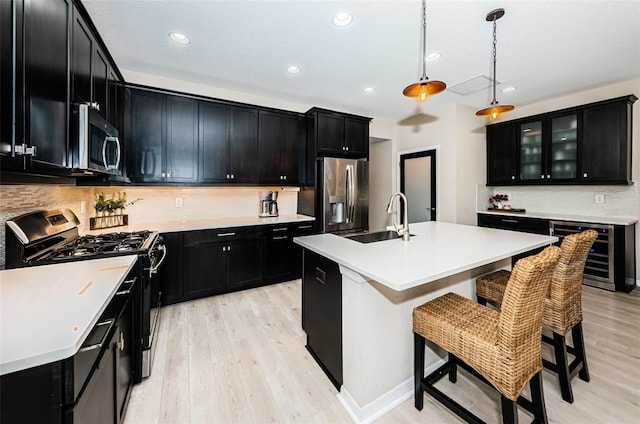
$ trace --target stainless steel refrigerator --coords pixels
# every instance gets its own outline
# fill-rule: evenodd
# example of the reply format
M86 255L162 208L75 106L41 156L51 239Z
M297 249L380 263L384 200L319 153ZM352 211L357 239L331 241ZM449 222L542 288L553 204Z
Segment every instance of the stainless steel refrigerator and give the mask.
M368 207L369 203L368 164L367 159L350 159L326 157L318 159L318 167L316 175L316 219L319 225L319 230L325 233L342 233L364 231L368 229Z

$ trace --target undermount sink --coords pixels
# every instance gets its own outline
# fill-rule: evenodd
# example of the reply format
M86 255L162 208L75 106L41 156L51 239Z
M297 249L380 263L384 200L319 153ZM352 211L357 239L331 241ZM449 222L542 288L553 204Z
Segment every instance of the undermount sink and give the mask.
M377 232L354 235L344 237L361 243L371 243L375 242L391 240L400 238L396 231L392 231L381 231Z

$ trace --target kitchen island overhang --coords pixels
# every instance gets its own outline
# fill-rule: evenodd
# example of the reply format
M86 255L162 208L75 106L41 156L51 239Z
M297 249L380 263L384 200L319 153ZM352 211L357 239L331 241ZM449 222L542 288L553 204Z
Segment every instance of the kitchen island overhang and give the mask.
M408 243L398 239L365 244L331 234L321 234L294 238L295 243L338 264L342 278L341 285L343 383L338 397L355 422L370 422L410 397L413 392L413 353L412 310L417 306L447 292L454 292L469 298L475 298L475 277L497 269L510 267L512 256L546 246L557 241L557 237L500 230L440 222L411 223L411 239ZM426 351L425 362L429 371L444 362L444 353L434 346Z

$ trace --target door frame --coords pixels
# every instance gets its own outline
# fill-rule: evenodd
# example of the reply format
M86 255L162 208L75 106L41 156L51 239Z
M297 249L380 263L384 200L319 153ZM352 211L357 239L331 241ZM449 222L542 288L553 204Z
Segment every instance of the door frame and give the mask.
M437 160L439 149L438 145L423 147L407 150L397 152L397 176L398 174L397 183L398 191L403 192L404 186L404 160L422 157L431 156L432 160L431 175L431 203L433 210L431 212L431 221L437 221L440 215L440 212L438 207L439 201L439 161ZM400 216L402 221L403 213L403 205L401 205Z

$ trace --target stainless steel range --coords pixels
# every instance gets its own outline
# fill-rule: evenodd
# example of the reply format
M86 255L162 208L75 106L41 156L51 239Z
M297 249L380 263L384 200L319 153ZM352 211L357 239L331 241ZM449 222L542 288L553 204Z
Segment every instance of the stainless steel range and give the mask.
M138 255L137 267L140 280L134 296L136 320L134 324L135 341L140 341L134 348L135 365L134 381L139 382L142 378L150 375L154 353L154 341L159 325L159 308L161 304L161 295L156 275L166 256L166 248L161 237L155 231L119 232L80 236L78 230L79 220L70 209L54 209L34 212L19 216L6 221L6 268L15 268L42 265L67 261L87 260L120 255Z

